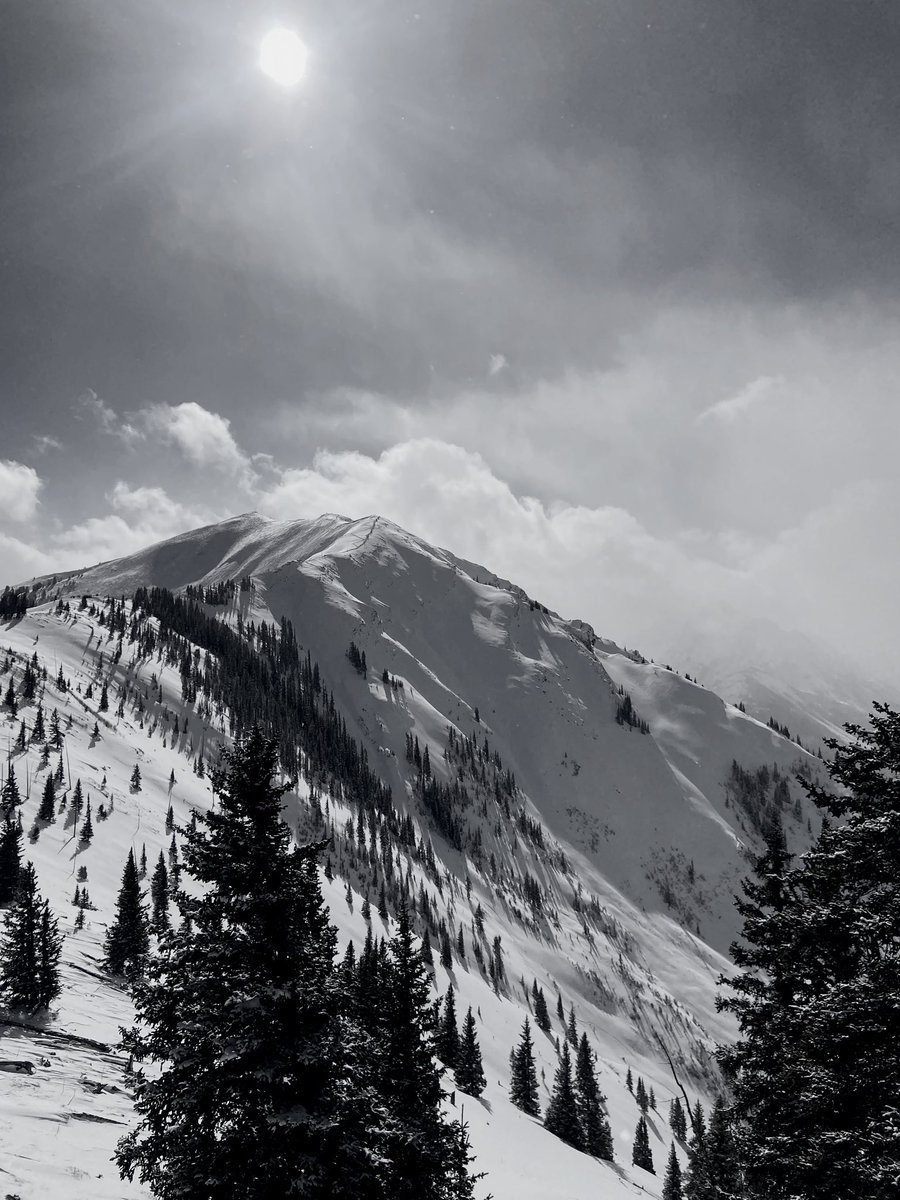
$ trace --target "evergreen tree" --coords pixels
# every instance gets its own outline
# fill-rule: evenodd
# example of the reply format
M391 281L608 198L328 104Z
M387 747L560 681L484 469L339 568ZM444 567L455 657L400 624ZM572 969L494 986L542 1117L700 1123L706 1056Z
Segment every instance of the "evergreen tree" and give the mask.
M646 1115L649 1105L649 1101L644 1082L641 1076L639 1077L637 1083L635 1091L635 1098L642 1114Z
M165 822L165 830L167 834L172 834L174 830L174 813L172 804L170 803L168 807Z
M680 1163L677 1156L674 1141L671 1145L662 1194L662 1200L684 1200L684 1195L682 1187L682 1175Z
M105 682L102 686L100 701L99 700L98 709L100 712L104 712L108 711L109 706L107 686Z
M421 954L423 964L429 969L433 968L434 960L429 931L426 929L422 939Z
M538 1086L529 1022L526 1017L518 1047L514 1049L511 1064L510 1097L511 1102L530 1116L540 1117L540 1110Z
M90 843L93 837L93 829L91 813L91 803L90 796L88 796L86 807L85 816L81 829L80 836L81 843L86 846Z
M139 978L144 972L149 951L149 933L147 917L142 900L138 871L133 850L130 850L123 873L118 899L115 919L107 934L104 950L104 965L111 974L124 976L133 981Z
M566 1036L570 1046L576 1051L578 1047L578 1037L576 1021L574 1009L574 1004L571 1004L570 1009L566 1032Z
M584 1134L581 1124L578 1103L572 1077L572 1069L569 1043L564 1042L554 1082L553 1090L545 1117L544 1124L549 1131L577 1149L584 1149Z
M38 810L37 817L39 821L48 823L53 821L55 816L55 791L54 780L52 776L48 775L45 781L41 802Z
M38 704L35 716L35 720L32 728L31 739L33 743L44 743L46 740L46 734L44 717L42 704Z
M642 1114L638 1121L634 1137L632 1161L634 1165L655 1174L651 1148L649 1141L649 1134L645 1116Z
M454 991L450 986L446 994L443 1010L437 1029L436 1044L436 1051L439 1059L451 1069L455 1068L458 1060L459 1048L459 1035L455 1007Z
M4 916L4 931L0 948L0 988L5 1002L10 1008L33 1014L47 1009L59 993L58 963L61 951L61 939L48 904L40 898L34 866L29 862L21 871L14 904Z
M561 993L558 993L557 1002L557 1009L556 1009L558 1020L565 1025L565 1014L562 1000Z
M456 1082L459 1089L468 1094L477 1098L482 1094L486 1086L486 1079L484 1074L480 1047L477 1037L475 1021L471 1007L469 1006L463 1025L462 1033L460 1037L455 1074Z
M14 901L18 886L21 860L21 830L18 820L7 814L0 830L0 906L5 906Z
M723 1198L738 1197L741 1193L741 1178L736 1148L731 1132L729 1115L723 1100L717 1097L702 1142L691 1158L690 1167L684 1188L685 1200L719 1200Z
M184 868L199 885L199 895L177 894L183 924L166 938L135 998L140 1027L126 1035L125 1045L139 1061L155 1061L162 1070L137 1075L136 1102L141 1126L118 1145L117 1160L124 1176L140 1175L160 1200L195 1196L208 1200L267 1200L271 1196L372 1200L388 1195L403 1200L426 1194L444 1200L465 1200L472 1195L468 1143L462 1126L443 1123L428 1008L428 982L403 904L389 952L368 947L370 1000L339 991L340 970L334 965L335 931L328 921L316 866L321 845L292 848L290 832L279 818L283 788L275 786L277 747L255 729L226 753L212 781L221 802L186 833Z
M444 929L441 934L440 941L440 957L441 965L448 971L452 970L453 961L451 944L448 931Z
M141 791L142 783L141 774L139 766L136 762L135 764L130 779L130 786L133 792Z
M545 1033L549 1033L551 1029L551 1022L548 1011L544 993L541 988L537 987L533 993L534 1001L534 1015L535 1023L540 1030Z
M5 815L11 815L21 803L21 797L12 763L10 763L7 776L0 794L0 808Z
M163 852L160 852L151 882L151 898L153 907L151 925L154 933L160 938L169 927L170 923L168 910L169 894L169 880Z
M687 1137L687 1119L680 1098L676 1097L670 1103L669 1124L676 1138L683 1143Z
M630 1066L627 1068L626 1081L626 1086L629 1091L633 1094L634 1091L633 1078L632 1072Z
M602 1110L602 1099L595 1072L594 1057L589 1045L586 1034L582 1033L577 1053L575 1075L581 1125L584 1137L584 1148L587 1153L608 1161L613 1160L613 1141L609 1124Z

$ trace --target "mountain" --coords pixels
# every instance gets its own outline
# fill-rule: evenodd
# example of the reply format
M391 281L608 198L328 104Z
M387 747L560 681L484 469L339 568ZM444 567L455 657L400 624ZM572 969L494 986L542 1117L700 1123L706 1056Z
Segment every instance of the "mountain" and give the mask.
M664 1115L649 1121L658 1177L632 1167L629 1140L639 1114L624 1081L628 1067L654 1088L662 1114L677 1091L663 1046L692 1097L708 1103L718 1083L711 1050L733 1031L714 1006L715 984L737 926L731 899L766 818L779 811L792 849L801 852L818 826L794 776L820 772L820 759L694 681L599 638L585 622L562 619L492 572L428 544L379 517L280 522L249 514L169 540L123 559L38 581L28 615L3 625L4 677L20 689L26 662L38 655L44 711L60 714L67 806L47 828L34 822L43 776L58 763L35 743L13 750L20 720L33 727L37 699L2 717L25 800L26 853L66 931L63 996L47 1032L8 1028L9 1056L37 1063L33 1076L15 1076L0 1109L16 1130L0 1157L21 1195L146 1195L119 1182L105 1158L130 1118L127 1083L112 1043L129 1016L129 998L98 969L127 850L145 851L150 868L171 842L164 823L171 802L177 827L211 802L208 779L196 773L228 737L241 696L240 676L221 682L251 656L269 654L268 624L310 661L334 708L326 711L358 748L353 774L337 763L318 769L312 728L297 732L298 767L286 814L301 835L312 824L331 833L334 879L322 882L342 943L366 937L360 900L384 887L392 904L400 883L427 896L427 920L467 950L434 971L436 992L458 987L457 1011L475 1010L489 1084L482 1101L461 1097L486 1188L499 1200L625 1197L638 1185L657 1196L670 1138ZM508 1103L509 1055L530 1005L533 980L590 1034L616 1140L615 1166L572 1151ZM190 598L189 653L166 654L168 611L132 605L137 588L165 588ZM391 813L366 817L353 791L364 763L391 789ZM71 813L71 789L79 778L95 804L95 839L80 847ZM71 901L82 866L95 909L77 932ZM552 1041L537 1036L544 1106L557 1061ZM293 726L274 689L269 710ZM496 944L502 948L502 974L488 970ZM128 784L136 762L144 779L139 792ZM101 713L98 692L105 681L111 706Z
M839 649L798 630L787 631L764 617L750 620L725 611L704 613L691 628L669 630L666 640L672 659L721 695L744 703L747 711L765 722L770 716L814 749L827 737L845 738L844 724L865 724L875 699L900 704L900 689L892 679L875 676L854 657L850 649Z

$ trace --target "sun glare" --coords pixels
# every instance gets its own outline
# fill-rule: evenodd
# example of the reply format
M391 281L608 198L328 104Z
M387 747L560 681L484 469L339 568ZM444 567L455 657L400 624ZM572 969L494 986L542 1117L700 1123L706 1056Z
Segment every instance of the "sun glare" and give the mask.
M285 87L294 87L304 75L308 53L307 47L294 31L283 28L272 29L264 38L260 48L259 65L263 72L276 82Z

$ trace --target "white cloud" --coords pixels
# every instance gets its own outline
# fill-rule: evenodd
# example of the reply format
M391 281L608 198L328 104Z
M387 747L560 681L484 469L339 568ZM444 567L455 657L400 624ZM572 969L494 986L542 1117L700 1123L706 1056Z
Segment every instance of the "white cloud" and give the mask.
M38 496L42 485L41 479L33 468L12 460L0 460L0 508L5 518L17 521L26 521L32 519L37 513L39 502Z
M43 454L50 450L59 450L63 449L63 443L59 440L51 435L40 435L34 434L33 438L36 453Z
M175 445L188 460L199 467L235 472L237 482L246 487L253 479L253 472L248 458L240 449L231 432L228 419L194 402L186 402L175 406L160 404L141 411L140 417L143 427L166 443Z
M698 421L716 420L724 422L732 422L753 407L771 397L773 393L785 387L786 382L783 377L765 375L753 379L735 393L715 403L700 414Z
M488 372L489 377L494 377L504 370L508 363L506 356L502 353L495 353L490 356Z

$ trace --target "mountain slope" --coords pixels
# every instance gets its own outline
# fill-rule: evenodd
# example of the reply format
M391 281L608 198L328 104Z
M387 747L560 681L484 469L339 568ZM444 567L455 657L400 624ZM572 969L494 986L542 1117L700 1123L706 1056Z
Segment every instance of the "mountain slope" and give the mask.
M305 654L308 649L350 730L435 859L433 868L409 847L377 843L416 888L425 888L436 915L468 947L466 958L436 969L436 989L458 986L457 1009L475 1008L490 1085L483 1102L465 1101L476 1151L494 1197L619 1197L640 1186L657 1195L661 1182L630 1166L629 1141L638 1113L624 1083L626 1065L652 1083L662 1106L676 1091L658 1043L662 1038L692 1095L708 1100L716 1081L710 1050L732 1031L714 1008L715 979L728 965L721 955L735 929L731 896L764 813L774 804L776 770L783 785L779 802L793 847L806 845L810 815L789 775L796 766L815 772L818 760L695 684L598 639L584 622L566 622L529 599L521 589L375 518L274 523L252 514L168 541L132 557L46 581L47 591L74 597L130 594L136 587L201 588L244 579L246 585L212 589L197 610L230 626L250 646L261 622L288 620ZM87 865L96 914L66 941L67 988L55 1026L111 1043L128 1010L127 997L98 976L99 950L128 848L147 846L149 866L168 843L164 815L171 799L178 823L209 802L208 783L188 770L226 738L230 717L202 694L186 699L177 664L167 664L159 649L148 659L127 638L117 663L104 603L73 604L69 613L48 603L3 628L13 675L36 650L48 672L44 701L73 723L66 735L68 787L75 776L111 810L89 849L79 850L62 816L26 850L37 863L43 887L71 933L76 866ZM543 987L552 1009L557 992L595 1044L617 1145L616 1168L575 1154L508 1104L508 1058L530 1004L531 980ZM325 821L334 838L335 880L324 885L342 939L364 940L359 891L377 878L355 856L344 827L360 815L339 787L314 795L302 777L287 810L291 822ZM461 793L456 834L442 837L407 749L414 742L428 755L434 781ZM35 1147L43 1143L39 1115L69 1127L73 1120L51 1078L39 1072L14 1084L37 1089L26 1132ZM23 818L28 829L38 802L39 745L12 758L18 775L33 782ZM501 939L506 980L497 988L473 951ZM23 1195L44 1194L27 1154L0 1163L15 1175ZM659 1167L668 1147L666 1122L651 1116L652 1143ZM541 1036L537 1045L548 1091L556 1064L553 1044ZM112 708L104 717L86 689L107 679ZM73 1179L76 1164L69 1151L50 1154L59 1178ZM622 722L623 688L649 732ZM122 1089L121 1064L103 1059L103 1080ZM103 1092L121 1120L129 1119L126 1094ZM120 1127L93 1124L108 1154ZM365 674L347 660L351 641L367 658ZM731 780L735 760L754 785L749 791ZM135 760L145 779L139 794L127 786ZM19 1050L37 1056L44 1042L29 1033ZM478 904L485 915L483 940L473 924ZM61 665L70 687L61 693L53 682ZM78 1067L72 1063L63 1075L75 1088ZM102 739L89 738L95 718L101 721ZM18 724L5 716L11 742Z

